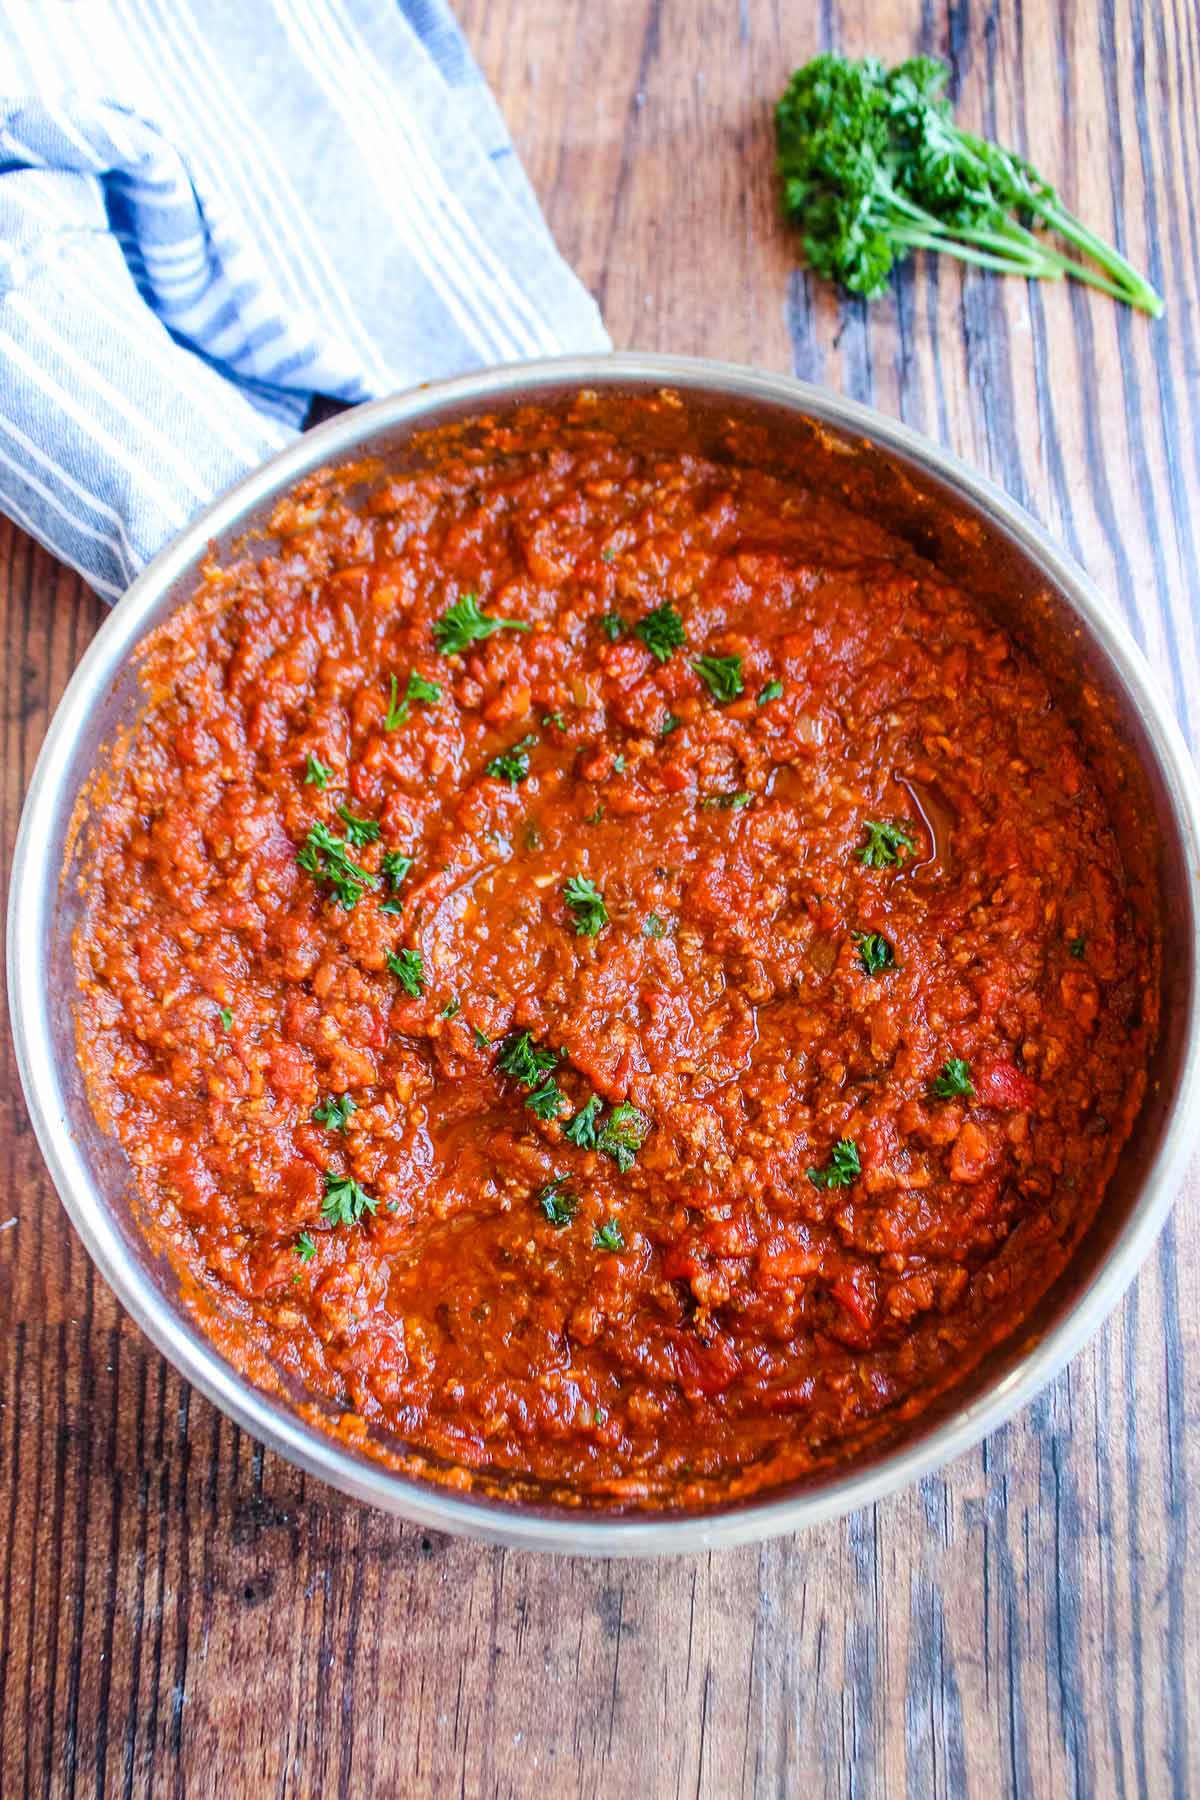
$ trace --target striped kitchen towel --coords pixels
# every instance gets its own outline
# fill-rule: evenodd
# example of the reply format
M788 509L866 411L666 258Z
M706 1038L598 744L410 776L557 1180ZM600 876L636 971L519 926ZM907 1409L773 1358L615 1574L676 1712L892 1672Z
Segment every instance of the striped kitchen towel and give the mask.
M118 596L141 567L208 499L296 435L316 394L353 402L492 363L609 346L596 306L556 252L497 109L443 0L0 0L3 105L0 153L0 507L110 599Z

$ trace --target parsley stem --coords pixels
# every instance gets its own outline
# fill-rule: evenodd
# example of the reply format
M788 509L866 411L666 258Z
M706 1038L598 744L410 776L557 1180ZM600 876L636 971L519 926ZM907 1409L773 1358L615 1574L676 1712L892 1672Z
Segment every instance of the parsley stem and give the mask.
M1116 298L1121 299L1157 318L1164 312L1164 301L1154 288L1114 246L1099 238L1055 198L1051 199L1034 191L1029 193L1023 202L1029 212L1035 215L1105 270L1108 279L1069 258L1060 259L1066 271ZM992 147L972 133L959 130L960 141L985 177L993 154Z
M947 231L933 220L928 228L897 226L893 233L895 240L912 248L922 248L953 255L960 260L997 272L1053 280L1069 275L1115 299L1141 306L1142 310L1153 311L1119 284L1098 271L1054 251L1048 246L1037 245L1039 254L1023 253L1017 240L1001 254L971 247L977 241L990 241L996 234L964 228Z

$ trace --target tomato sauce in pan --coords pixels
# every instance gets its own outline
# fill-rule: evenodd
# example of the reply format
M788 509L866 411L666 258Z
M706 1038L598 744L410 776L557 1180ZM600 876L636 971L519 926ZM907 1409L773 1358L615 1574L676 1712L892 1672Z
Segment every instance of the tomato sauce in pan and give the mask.
M215 571L148 648L148 706L89 824L85 920L78 933L79 1053L96 1109L133 1160L140 1217L205 1300L203 1316L229 1355L255 1354L326 1409L328 1429L370 1438L433 1477L602 1506L707 1504L806 1475L915 1415L1034 1304L1088 1224L1139 1104L1157 1015L1146 945L1099 789L1041 674L974 602L867 516L754 469L637 451L617 432L562 433L538 421L488 430L470 454L359 490L315 483L281 510L278 549Z

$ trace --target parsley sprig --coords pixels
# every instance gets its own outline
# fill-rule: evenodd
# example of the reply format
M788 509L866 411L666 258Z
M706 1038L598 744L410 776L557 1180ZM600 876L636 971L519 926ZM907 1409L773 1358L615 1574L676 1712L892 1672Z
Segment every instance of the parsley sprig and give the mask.
M526 780L530 771L528 749L538 742L536 734L529 734L511 747L509 751L500 754L487 763L484 774L494 779L503 781L514 787Z
M407 720L414 702L435 703L441 698L442 688L440 684L427 680L414 669L409 673L403 697L399 698L397 676L393 673L390 679L390 697L383 728L391 733Z
M356 1104L350 1095L347 1093L340 1096L330 1096L313 1107L311 1114L312 1120L325 1126L331 1130L346 1131L350 1117L357 1110Z
M306 757L304 781L306 785L315 785L320 791L324 791L333 773L332 768L324 763L313 753L309 752Z
M574 915L576 935L595 937L609 921L609 915L603 894L588 877L573 876L563 885L562 894L567 906Z
M620 1172L625 1174L635 1161L649 1131L651 1121L629 1101L616 1104L601 1124L602 1101L594 1093L563 1128L564 1135L581 1149L597 1150L615 1162Z
M529 622L498 618L481 611L475 594L467 594L462 596L433 623L433 634L436 646L441 653L448 656L460 653L473 642L487 639L500 630L530 631Z
M380 866L382 875L392 892L399 890L413 867L414 858L398 851L389 851L384 853Z
M943 1065L941 1073L935 1078L931 1085L932 1093L939 1098L970 1097L974 1092L969 1063L962 1058L950 1058Z
M632 1102L624 1101L613 1108L596 1135L596 1148L615 1162L620 1172L625 1173L632 1166L649 1130L650 1121Z
M530 1031L526 1031L508 1034L502 1043L496 1060L499 1070L524 1086L537 1086L544 1073L554 1068L559 1060L553 1050L535 1044Z
M536 1198L547 1221L558 1229L563 1229L570 1225L577 1211L579 1203L578 1197L565 1186L568 1177L564 1175L556 1178L544 1185L539 1191Z
M885 292L893 267L918 248L940 251L989 270L1032 278L1073 277L1156 317L1164 311L1162 299L1142 275L1068 211L1053 188L1024 157L958 127L944 92L948 69L934 58L916 57L888 70L874 57L855 62L827 52L795 71L776 111L776 135L784 214L801 226L804 255L815 272L868 299ZM1089 261L1061 252L1034 228L1048 227Z
M374 1216L379 1203L353 1177L326 1170L324 1174L325 1197L322 1204L322 1216L335 1225L358 1223L366 1212Z
M526 1099L525 1106L544 1122L557 1119L566 1100L553 1075L547 1075Z
M379 822L355 815L344 802L337 805L337 814L346 826L346 835L349 842L354 848L363 848L375 842L380 838L382 829Z
M685 645L686 637L682 620L678 612L670 604L663 604L651 610L634 625L634 633L646 646L659 663L667 662L675 650Z
M876 976L895 967L894 947L882 934L855 932L853 937L864 972L870 976Z
M818 1189L846 1188L862 1173L858 1149L854 1141L849 1139L841 1139L835 1144L828 1161L823 1167L809 1167L806 1172L809 1180Z
M387 953L386 962L388 970L395 975L404 991L414 998L420 998L424 991L425 977L421 952L410 948L405 948Z
M323 822L317 821L310 828L304 845L297 853L298 865L320 883L326 884L345 910L354 910L365 888L378 888L379 880L351 859L349 854L352 844L335 836Z
M563 1128L564 1136L581 1148L586 1149L596 1149L597 1137L597 1116L600 1112L602 1103L598 1095L593 1094L582 1107Z
M650 1128L650 1119L628 1100L615 1106L601 1124L602 1101L594 1094L563 1127L564 1136L582 1149L595 1149L610 1157L623 1174L632 1166ZM555 1050L535 1043L529 1030L509 1034L501 1043L497 1059L498 1070L531 1091L525 1103L540 1119L556 1120L566 1100L552 1074L559 1060Z
M713 697L720 704L727 704L741 695L744 690L741 666L742 660L739 653L723 657L702 654L692 665L704 681Z
M866 821L864 826L867 836L867 843L853 852L865 867L878 868L899 865L906 854L916 850L916 840L901 826L891 821Z

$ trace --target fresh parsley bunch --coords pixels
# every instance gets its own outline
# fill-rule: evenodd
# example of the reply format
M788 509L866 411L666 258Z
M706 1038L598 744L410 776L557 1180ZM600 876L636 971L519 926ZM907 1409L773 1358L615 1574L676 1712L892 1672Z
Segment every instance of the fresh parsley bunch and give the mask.
M958 128L944 91L948 70L937 60L919 56L888 70L874 57L857 62L826 52L796 71L775 111L784 214L800 226L805 257L814 271L869 299L885 291L894 266L916 248L942 251L987 269L1034 278L1074 277L1157 318L1164 309L1159 294L1117 251L1099 239L1064 207L1054 189L1021 156ZM1056 250L1036 228L1049 227L1089 261Z

